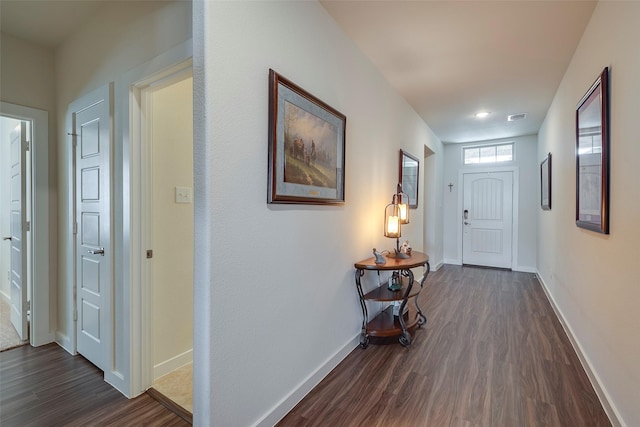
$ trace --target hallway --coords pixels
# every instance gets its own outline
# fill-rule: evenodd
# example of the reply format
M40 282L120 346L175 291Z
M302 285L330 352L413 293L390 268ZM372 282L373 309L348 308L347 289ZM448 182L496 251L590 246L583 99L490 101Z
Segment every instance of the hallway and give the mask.
M415 330L413 345L404 349L397 344L370 346L364 350L357 348L310 393L280 422L278 426L360 426L607 426L611 425L571 345L534 274L488 269L446 265L428 276L424 289L419 298L428 320L426 328Z

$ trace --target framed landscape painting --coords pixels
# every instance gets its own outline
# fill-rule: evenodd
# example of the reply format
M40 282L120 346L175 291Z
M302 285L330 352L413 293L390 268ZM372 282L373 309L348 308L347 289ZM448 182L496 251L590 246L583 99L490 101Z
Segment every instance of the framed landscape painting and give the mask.
M269 75L269 142L268 203L331 204L342 204L345 200L344 190L345 162L345 137L346 117L336 110L271 69Z

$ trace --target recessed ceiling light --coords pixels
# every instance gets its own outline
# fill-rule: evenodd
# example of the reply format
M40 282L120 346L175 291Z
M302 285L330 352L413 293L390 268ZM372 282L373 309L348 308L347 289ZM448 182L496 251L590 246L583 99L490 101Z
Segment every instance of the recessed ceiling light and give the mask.
M476 113L473 115L477 118L485 118L491 114L490 112L486 111L481 111Z

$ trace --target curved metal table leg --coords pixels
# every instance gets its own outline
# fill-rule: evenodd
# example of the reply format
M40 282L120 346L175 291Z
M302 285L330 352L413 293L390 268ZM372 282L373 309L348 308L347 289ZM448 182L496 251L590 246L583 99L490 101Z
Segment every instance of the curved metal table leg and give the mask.
M360 302L363 314L363 319L360 340L360 347L364 349L368 346L369 342L369 338L366 331L366 326L368 322L368 314L361 283L361 279L364 274L364 269L356 269L355 274L356 287L358 292Z
M408 297L410 293L413 286L414 278L413 272L409 268L402 273L408 277L408 284L406 292L398 313L398 318L402 331L402 333L399 339L400 344L404 346L410 345L411 341L411 335L407 329L406 324L404 320L404 309L407 303Z
M415 298L415 305L417 312L417 316L419 317L418 322L418 326L421 327L427 323L427 318L423 313L418 303L418 298ZM430 272L430 265L428 261L427 261L425 267L426 265L426 270L422 277L420 281L420 286L422 290L423 287L427 277Z

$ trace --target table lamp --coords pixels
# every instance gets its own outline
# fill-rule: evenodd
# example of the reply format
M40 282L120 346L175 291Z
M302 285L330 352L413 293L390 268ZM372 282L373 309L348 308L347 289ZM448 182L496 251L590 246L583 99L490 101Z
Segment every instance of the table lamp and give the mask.
M389 255L390 257L401 258L410 258L409 254L400 251L400 246L399 239L401 236L401 224L409 224L409 200L407 195L403 192L400 182L397 187L397 193L393 195L392 202L385 207L384 230L384 237L396 238L396 246L394 255Z

